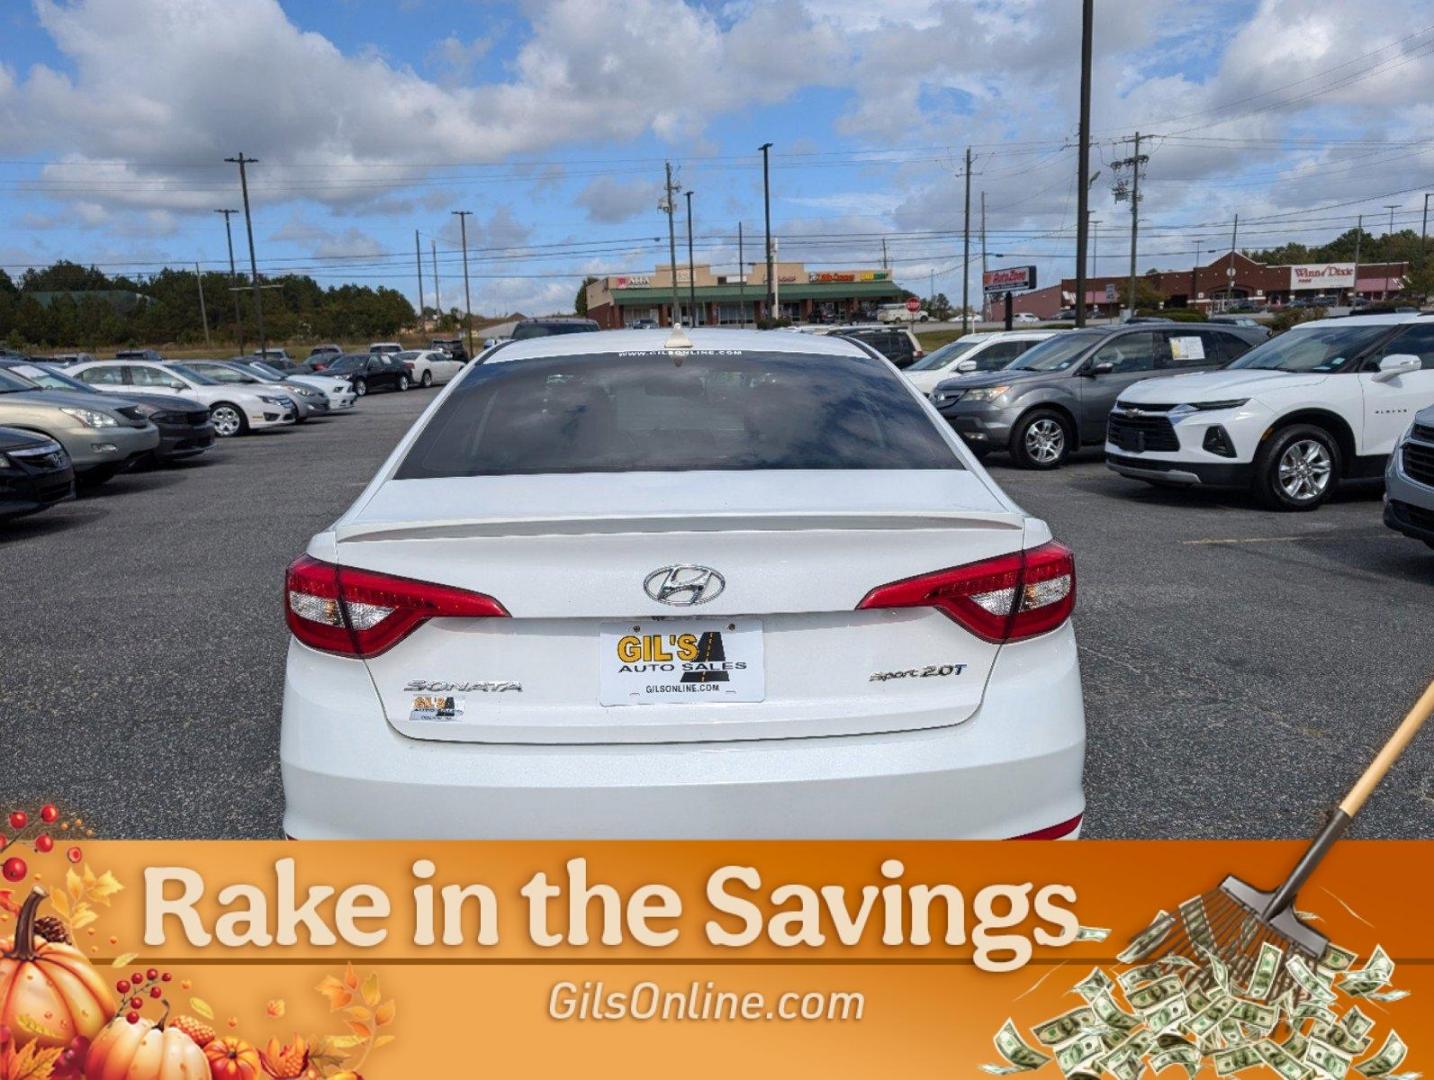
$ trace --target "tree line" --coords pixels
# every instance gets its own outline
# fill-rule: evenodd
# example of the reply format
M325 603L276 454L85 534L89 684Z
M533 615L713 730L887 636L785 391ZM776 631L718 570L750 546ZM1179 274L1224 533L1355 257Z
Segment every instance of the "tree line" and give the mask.
M166 269L140 279L103 273L100 269L62 260L48 267L28 269L16 280L0 269L0 340L15 348L72 348L86 350L125 345L204 344L206 319L213 340L257 347L258 329L252 290L233 291L227 272ZM361 340L393 336L417 320L413 306L401 292L387 287L347 284L324 288L305 274L262 276L262 312L269 341ZM42 304L35 293L64 292ZM137 294L133 302L104 294ZM201 282L204 304L201 316Z

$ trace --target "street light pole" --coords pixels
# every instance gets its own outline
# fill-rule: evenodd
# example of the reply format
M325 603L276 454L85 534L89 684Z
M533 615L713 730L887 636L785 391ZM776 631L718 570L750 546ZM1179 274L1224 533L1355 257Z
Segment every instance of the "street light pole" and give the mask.
M776 316L773 310L774 266L771 227L769 170L769 151L773 144L768 142L761 145L760 149L763 160L763 181L765 228L766 271L765 304L769 321Z
M467 353L470 357L475 356L474 352L471 319L471 297L469 279L468 252L466 240L466 217L471 215L472 211L462 210L455 210L450 213L460 218L460 231L463 256L465 307L465 328Z
M965 169L964 196L965 218L963 244L962 321L962 336L970 332L969 321L969 269L970 247L970 215L971 169L972 155L969 145L965 153Z
M689 261L689 318L692 325L698 325L697 312L695 298L695 269L693 249L692 190L688 189L684 192L687 205L687 241Z

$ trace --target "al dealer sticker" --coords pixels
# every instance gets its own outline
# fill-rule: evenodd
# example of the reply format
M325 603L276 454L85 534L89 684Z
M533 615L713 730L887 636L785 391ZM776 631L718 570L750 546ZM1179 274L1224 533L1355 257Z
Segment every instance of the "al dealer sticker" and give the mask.
M660 703L695 704L706 702L758 702L765 698L765 684L762 627L759 620L701 619L667 619L644 623L604 623L600 629L600 704L607 706Z
M412 703L409 720L415 722L445 722L457 720L463 717L465 698L450 695L431 694L414 696Z

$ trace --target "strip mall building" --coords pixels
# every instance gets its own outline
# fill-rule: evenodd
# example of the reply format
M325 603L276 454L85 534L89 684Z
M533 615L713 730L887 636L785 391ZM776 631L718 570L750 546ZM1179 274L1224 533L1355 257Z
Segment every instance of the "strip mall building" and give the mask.
M1219 311L1236 301L1247 300L1276 308L1301 297L1331 297L1330 304L1348 304L1354 296L1375 301L1387 299L1399 292L1409 268L1407 263L1361 263L1357 266L1352 262L1286 265L1265 265L1235 251L1195 269L1147 272L1139 279L1163 296L1166 307ZM1059 311L1076 306L1075 278L1065 278L1059 285L1014 296L1014 312L1030 312L1043 319L1055 318ZM1097 276L1087 280L1086 307L1104 316L1117 316L1122 308L1120 299L1128 283L1128 275Z
M841 321L872 317L878 305L901 301L903 293L886 269L869 269L808 271L802 262L775 262L776 310L794 322ZM687 265L677 267L676 284L683 319L687 324L732 326L749 325L768 316L765 264L758 263L745 278L739 274L714 274L709 265L696 264L690 276ZM586 287L587 315L605 329L623 328L643 319L667 326L672 322L673 268L663 265L648 273L602 277Z

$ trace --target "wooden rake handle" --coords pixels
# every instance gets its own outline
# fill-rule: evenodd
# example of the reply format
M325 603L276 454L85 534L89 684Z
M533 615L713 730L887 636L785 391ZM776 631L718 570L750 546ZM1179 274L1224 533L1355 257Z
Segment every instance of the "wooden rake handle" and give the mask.
M1431 682L1397 728L1342 801L1321 832L1311 843L1286 880L1273 895L1264 914L1268 920L1291 906L1298 891L1313 872L1328 850L1343 834L1372 793L1434 710L1434 682Z
M1434 682L1431 682L1419 699L1407 714L1402 722L1339 805L1339 810L1349 817L1354 817L1397 760L1423 724L1434 711Z

